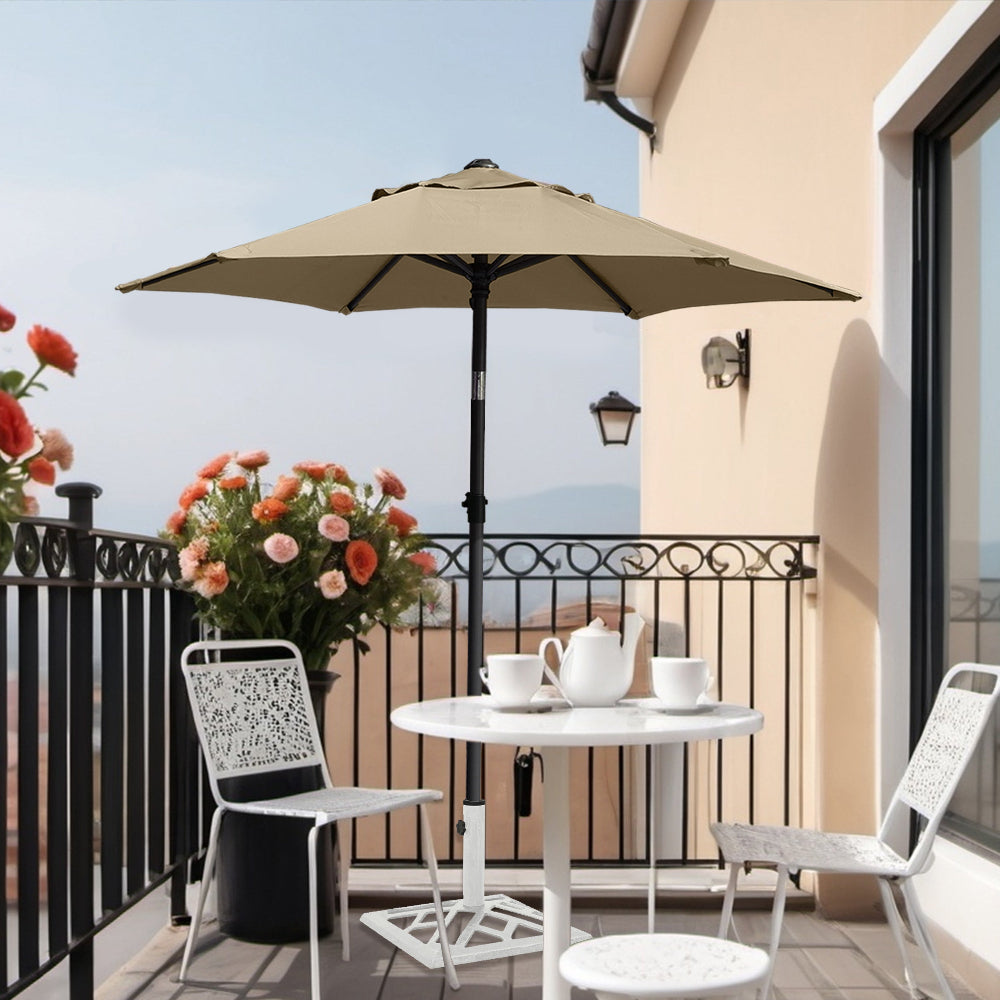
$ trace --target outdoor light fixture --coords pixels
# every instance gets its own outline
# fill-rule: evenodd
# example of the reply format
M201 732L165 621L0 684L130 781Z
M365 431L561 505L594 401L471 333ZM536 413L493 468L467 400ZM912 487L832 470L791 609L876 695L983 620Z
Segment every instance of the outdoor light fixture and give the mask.
M739 376L748 382L750 373L750 329L735 333L736 344L721 336L712 337L702 350L701 357L702 368L706 376L707 388L724 388L732 386Z
M613 444L627 445L628 443L635 415L641 412L640 408L622 396L616 391L611 391L596 403L590 403L590 411L594 416L601 436L602 442L605 446Z

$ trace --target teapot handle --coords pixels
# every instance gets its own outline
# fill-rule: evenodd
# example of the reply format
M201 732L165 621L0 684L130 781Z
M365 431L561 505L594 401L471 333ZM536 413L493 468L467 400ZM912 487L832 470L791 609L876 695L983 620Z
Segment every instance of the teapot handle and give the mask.
M553 644L557 651L560 663L564 663L564 653L562 643L558 637L551 636L542 640L539 647L538 655L542 658L544 673L567 703L572 707L572 704L555 673L549 666L545 659L545 655L546 649L549 644Z

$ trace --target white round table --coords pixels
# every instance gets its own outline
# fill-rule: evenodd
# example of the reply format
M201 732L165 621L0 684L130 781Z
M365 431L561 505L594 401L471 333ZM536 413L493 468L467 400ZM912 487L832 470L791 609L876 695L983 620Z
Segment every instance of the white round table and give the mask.
M473 742L528 746L544 749L545 785L543 824L543 1000L569 1000L571 985L559 975L559 957L570 944L569 747L645 745L718 739L752 734L763 728L763 714L750 708L725 703L702 707L697 713L677 714L659 710L656 699L627 699L612 707L566 709L563 702L549 711L513 711L497 709L489 695L425 701L401 706L391 713L391 722L401 729L432 736Z

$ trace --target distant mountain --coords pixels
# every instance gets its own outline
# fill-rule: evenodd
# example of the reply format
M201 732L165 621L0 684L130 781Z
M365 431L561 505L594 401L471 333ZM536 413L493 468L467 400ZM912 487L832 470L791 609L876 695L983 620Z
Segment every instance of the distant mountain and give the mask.
M639 492L636 488L618 484L600 484L559 487L529 495L495 499L488 496L486 519L486 533L556 533L560 534L633 533L639 530ZM452 504L413 504L411 510L420 522L420 529L427 534L465 532L468 525L464 509L460 505L460 497Z

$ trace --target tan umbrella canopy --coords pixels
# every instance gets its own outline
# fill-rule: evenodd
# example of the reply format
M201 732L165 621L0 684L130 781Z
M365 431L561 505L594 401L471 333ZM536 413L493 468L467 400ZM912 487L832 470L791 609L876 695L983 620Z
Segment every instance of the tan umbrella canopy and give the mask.
M548 308L622 312L635 319L678 308L755 301L858 299L852 292L596 204L589 194L576 195L560 185L538 183L501 170L481 159L458 173L401 187L376 189L371 202L117 287L124 292L140 289L215 293L292 302L340 312L413 308L467 307L473 260L477 254L489 258L489 308Z
M427 307L469 307L473 309L470 486L465 502L469 519L468 693L481 691L479 668L483 664L482 581L485 513L484 454L487 301L491 308L549 308L621 312L636 319L675 309L720 304L794 300L857 300L855 293L596 204L589 194L578 195L559 185L540 183L500 170L491 160L474 160L458 173L395 188L377 189L369 203L118 286L123 293L139 289L212 293L286 301L340 312ZM481 802L481 746L468 745L466 802Z

